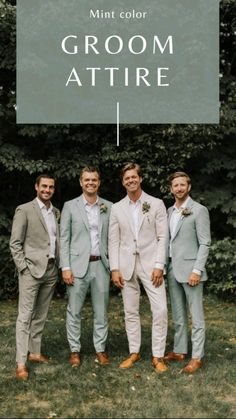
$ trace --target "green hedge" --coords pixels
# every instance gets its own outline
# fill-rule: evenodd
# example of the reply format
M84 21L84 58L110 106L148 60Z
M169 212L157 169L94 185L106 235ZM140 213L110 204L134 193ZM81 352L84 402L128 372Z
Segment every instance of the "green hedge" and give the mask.
M208 277L207 286L208 291L217 295L220 297L231 299L235 297L236 293L236 241L228 237L222 240L213 242L211 246L207 266Z
M231 299L236 296L236 240L225 238L225 239L213 242L210 252L207 264L208 280L206 284L206 289L211 293L213 293L222 298ZM18 287L18 283L14 265L9 249L9 236L5 235L0 235L0 276L1 280L0 285L0 299L15 298L17 297ZM61 281L60 281L57 286L55 295L63 297L65 292L65 288Z

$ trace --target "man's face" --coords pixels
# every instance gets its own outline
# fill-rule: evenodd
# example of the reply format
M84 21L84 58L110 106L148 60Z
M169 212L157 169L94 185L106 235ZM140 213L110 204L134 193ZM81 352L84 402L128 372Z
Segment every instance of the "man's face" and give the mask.
M53 195L55 190L55 183L54 179L45 178L41 178L39 184L35 184L35 188L37 192L37 197L44 203L45 203L49 202Z
M188 184L186 177L178 177L174 179L173 180L170 189L176 200L177 199L183 201L186 199L190 191L191 187L192 186Z
M140 177L135 169L131 169L126 171L123 177L122 184L125 188L128 194L129 193L133 193L137 191L142 188L141 187L142 177Z
M98 173L96 171L94 172L84 172L80 180L80 184L83 192L88 195L96 195L99 187L100 185L100 181Z

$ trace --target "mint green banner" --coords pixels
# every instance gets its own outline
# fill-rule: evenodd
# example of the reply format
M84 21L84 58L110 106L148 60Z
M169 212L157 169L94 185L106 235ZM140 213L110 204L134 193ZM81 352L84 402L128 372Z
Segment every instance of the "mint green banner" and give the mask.
M17 6L17 123L116 123L118 118L120 123L219 123L219 4L218 0L78 0L19 0Z

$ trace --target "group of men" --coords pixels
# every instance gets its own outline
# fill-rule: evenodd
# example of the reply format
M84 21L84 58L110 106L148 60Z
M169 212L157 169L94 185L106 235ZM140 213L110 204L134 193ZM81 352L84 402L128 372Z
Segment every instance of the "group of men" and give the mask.
M124 199L114 204L97 195L100 185L100 171L94 167L84 167L80 176L81 196L65 203L61 215L51 202L55 187L55 179L46 173L37 177L35 187L37 195L34 200L17 207L13 221L10 248L19 276L19 299L18 316L16 324L16 377L25 381L29 376L28 362L48 362L49 358L41 352L42 334L58 276L58 269L61 268L63 281L67 284L68 300L66 322L67 337L70 349L69 363L75 368L81 365L81 312L89 289L93 310L93 341L97 362L102 366L110 363L106 346L108 334L108 307L110 279L121 290L125 317L125 325L130 355L118 366L123 369L131 368L141 357L141 326L139 309L141 289L141 283L149 299L152 316L152 364L157 374L167 371L169 361L183 361L188 353L188 311L192 320L191 335L192 350L190 361L180 370L186 373L195 373L202 365L204 355L205 327L203 305L203 283L207 278L205 267L210 245L210 225L208 209L190 198L191 180L185 172L174 172L169 179L171 192L175 199L175 204L167 211L162 200L149 195L142 190L142 175L140 166L135 163L128 163L121 169L121 182L127 193ZM166 288L169 293L175 330L173 350L165 355L168 322ZM165 274L167 279L167 285L164 280Z

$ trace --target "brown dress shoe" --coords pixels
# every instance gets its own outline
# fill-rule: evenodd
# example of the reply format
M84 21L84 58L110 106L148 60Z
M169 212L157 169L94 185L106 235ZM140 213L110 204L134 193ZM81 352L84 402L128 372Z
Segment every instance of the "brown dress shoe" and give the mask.
M51 359L47 356L40 354L35 354L29 353L27 359L29 360L27 361L35 362L44 363L48 363L50 360Z
M186 357L186 355L184 354L177 353L173 352L169 352L164 358L164 360L171 361L183 361Z
M194 373L200 368L202 367L203 363L201 359L196 358L192 358L189 362L182 370L182 372L187 373L193 374Z
M95 361L99 363L101 365L106 365L110 364L110 362L108 356L106 352L96 352L96 359Z
M154 367L156 372L158 373L162 373L166 371L168 368L164 361L164 358L153 357L152 359L152 363Z
M133 366L135 362L139 361L141 358L140 353L132 353L128 358L121 362L121 365L120 363L119 368L126 369L127 369Z
M69 361L69 362L72 366L73 367L79 367L81 363L80 354L79 352L73 352L70 354Z
M27 368L26 365L20 365L22 366L17 366L16 371L16 378L22 380L27 380L29 376L29 373Z

